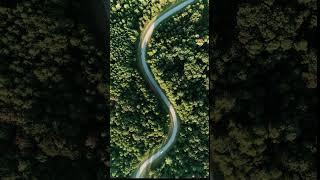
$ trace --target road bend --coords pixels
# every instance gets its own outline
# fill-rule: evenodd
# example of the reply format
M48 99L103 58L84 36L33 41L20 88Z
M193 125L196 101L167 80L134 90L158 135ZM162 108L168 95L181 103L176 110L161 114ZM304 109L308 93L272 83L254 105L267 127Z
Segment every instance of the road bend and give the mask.
M140 36L140 41L138 49L138 63L144 77L155 93L164 105L168 111L170 115L170 120L169 132L165 142L160 148L141 162L139 166L134 175L135 178L143 178L146 174L147 170L151 167L151 165L159 159L165 156L165 155L173 145L178 136L179 126L179 121L175 110L168 98L158 84L154 78L152 74L146 61L146 57L147 47L153 33L156 28L165 20L171 17L178 12L183 9L187 6L195 2L197 0L183 0L185 1L180 1L169 7L162 12L150 21L142 32Z

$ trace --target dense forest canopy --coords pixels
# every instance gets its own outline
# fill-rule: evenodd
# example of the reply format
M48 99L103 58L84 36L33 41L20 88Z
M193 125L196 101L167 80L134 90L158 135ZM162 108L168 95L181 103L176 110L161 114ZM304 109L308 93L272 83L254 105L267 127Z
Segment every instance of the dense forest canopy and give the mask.
M107 70L105 52L98 49L93 34L89 33L88 29L80 19L75 18L77 9L80 4L75 1L51 1L25 0L9 6L0 6L0 141L0 180L31 179L35 180L54 179L81 179L85 180L92 179L104 179L109 176L106 167L109 158L106 154L107 135L106 128L107 95L106 76Z
M317 176L316 166L317 142L317 54L318 44L316 40L317 16L317 0L240 0L212 1L211 16L208 20L208 1L200 1L166 22L156 31L148 52L150 64L156 78L174 103L182 119L181 137L176 147L150 175L155 178L161 175L181 177L185 176L204 177L208 168L208 147L201 142L208 140L206 110L210 104L210 168L215 179L290 180L306 179L315 180ZM111 150L118 152L112 155L111 176L129 176L148 151L161 143L167 132L168 117L141 77L136 66L136 44L141 30L150 19L173 1L169 0L110 1L111 44L111 77L118 77L113 79L109 97L108 86L109 75L105 51L108 34L104 35L104 23L95 24L94 19L84 9L94 9L99 13L100 1L50 0L19 0L0 3L0 180L32 179L37 180L56 179L60 180L79 179L107 179L109 162L108 129L108 98L113 109L111 122ZM210 53L210 87L205 76L208 71L208 57L206 51L209 47ZM207 27L203 23L210 21L210 47ZM114 160L124 156L127 160L122 164ZM205 99L208 87L210 91L209 103ZM99 8L93 8L95 2ZM191 85L197 88L186 88ZM174 43L180 45L173 48Z
M177 110L181 123L181 128L177 143L161 163L149 173L149 177L208 177L209 167L208 136L209 132L208 115L209 110L208 99L208 51L209 44L208 5L208 1L199 1L166 21L154 33L147 53L150 66L154 76ZM111 1L111 92L111 173L112 177L131 177L141 161L163 143L168 132L169 115L163 110L159 100L149 88L138 69L137 54L137 45L141 31L152 18L176 1L165 0L159 1L119 1Z
M309 179L315 180L317 176L316 166L317 140L316 130L317 126L316 105L318 101L316 94L317 82L317 44L316 40L317 14L316 0L303 0L285 1L261 0L259 1L241 1L235 4L235 8L222 5L224 12L236 13L233 19L216 16L212 21L230 20L222 25L213 22L213 33L210 40L211 85L211 105L210 109L211 131L211 145L212 169L217 179L253 180L272 179ZM228 41L228 45L222 44L223 40Z

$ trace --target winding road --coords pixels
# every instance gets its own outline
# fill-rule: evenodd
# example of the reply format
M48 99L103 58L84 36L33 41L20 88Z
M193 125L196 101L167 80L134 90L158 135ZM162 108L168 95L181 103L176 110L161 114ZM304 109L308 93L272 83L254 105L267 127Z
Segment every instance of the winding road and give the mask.
M155 152L149 156L144 160L140 164L140 165L136 171L134 177L136 178L140 178L144 177L147 171L156 161L165 156L165 155L173 145L178 135L179 126L179 122L176 111L154 78L146 62L146 58L147 46L150 41L152 34L157 27L165 20L184 8L197 0L183 0L185 1L180 1L164 10L164 11L157 16L151 20L142 32L140 36L140 41L138 49L138 59L139 67L142 71L144 77L148 83L151 87L151 88L159 98L169 112L171 121L170 124L168 136L165 143Z

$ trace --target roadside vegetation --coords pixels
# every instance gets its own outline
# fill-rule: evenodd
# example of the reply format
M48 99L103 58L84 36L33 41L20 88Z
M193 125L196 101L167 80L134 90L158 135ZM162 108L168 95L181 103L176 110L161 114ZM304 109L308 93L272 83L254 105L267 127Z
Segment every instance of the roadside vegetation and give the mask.
M200 1L185 9L165 22L155 31L148 50L148 62L151 66L151 70L154 74L155 78L173 103L180 118L181 127L177 143L162 162L150 172L149 177L208 177L209 170L208 165L209 161L208 138L209 129L208 118L209 107L208 102L208 58L208 38L208 1ZM111 1L111 86L110 90L111 96L111 173L112 177L131 177L141 161L160 145L167 136L169 117L163 110L159 100L154 95L138 70L137 55L137 45L141 31L150 20L175 1Z
M149 62L157 80L175 106L182 122L178 142L162 162L150 172L150 177L208 177L208 112L210 112L210 159L212 175L218 180L267 180L278 179L283 180L316 179L317 135L317 52L318 44L316 40L317 16L316 0L256 0L238 0L215 1L210 19L211 31L209 48L208 41L208 1L200 1L166 21L156 30L148 51ZM26 0L22 1L1 1L0 10L0 180L31 180L109 179L109 174L114 177L127 177L131 175L145 156L161 144L167 134L169 118L139 72L136 60L137 44L140 32L149 20L174 1L172 0L116 0L110 0L111 46L110 63L111 91L109 96L108 91L109 74L105 51L96 47L97 40L100 47L105 47L107 35L95 36L79 17L87 17L92 23L95 18L89 16L79 7L90 7L73 0ZM109 139L107 118L111 116L110 148L107 144ZM210 87L208 83L208 48L210 52ZM112 111L110 115L108 105L109 98ZM210 104L206 98L210 90Z

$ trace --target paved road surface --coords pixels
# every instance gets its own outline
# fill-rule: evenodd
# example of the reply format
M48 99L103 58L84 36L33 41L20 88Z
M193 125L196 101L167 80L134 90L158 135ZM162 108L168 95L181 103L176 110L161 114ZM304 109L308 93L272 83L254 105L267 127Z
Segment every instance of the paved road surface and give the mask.
M165 144L161 146L161 148L157 151L148 157L141 163L136 172L134 176L136 178L143 178L150 166L157 160L163 157L167 153L174 143L178 135L179 125L177 114L174 108L152 75L146 61L147 44L148 44L151 38L153 32L161 22L165 20L195 1L196 0L185 0L177 3L165 10L152 20L146 27L141 34L139 48L138 47L139 55L138 59L139 63L139 66L142 70L144 77L148 83L165 106L169 111L171 120L170 124L169 133Z

